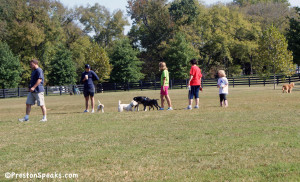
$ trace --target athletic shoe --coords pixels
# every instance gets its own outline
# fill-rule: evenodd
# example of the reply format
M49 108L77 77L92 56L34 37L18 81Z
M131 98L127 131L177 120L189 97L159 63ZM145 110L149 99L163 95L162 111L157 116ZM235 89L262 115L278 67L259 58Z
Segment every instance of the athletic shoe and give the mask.
M192 110L192 107L188 106L188 107L184 109L186 110Z
M25 122L30 120L28 119L26 119L25 117L23 118L18 119L20 123L21 122Z
M86 110L83 112L86 113L90 111Z
M160 108L159 110L164 110L164 108Z
M92 110L91 113L94 113L94 110Z
M44 119L40 120L40 122L46 122L47 120L48 119Z
M193 108L198 109L199 109L199 106L197 105Z
M174 108L170 107L166 110L174 110L172 109Z

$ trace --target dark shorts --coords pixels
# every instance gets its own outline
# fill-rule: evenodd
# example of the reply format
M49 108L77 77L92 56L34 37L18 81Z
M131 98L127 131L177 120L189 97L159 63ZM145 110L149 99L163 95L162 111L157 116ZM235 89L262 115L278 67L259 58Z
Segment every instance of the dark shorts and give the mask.
M226 100L227 100L227 96L226 98L227 94L219 94L220 98L220 102L222 102Z
M95 92L95 88L91 88L87 89L84 89L84 97L88 97L89 96L94 97Z
M195 96L195 99L199 98L199 95L200 85L196 85L198 86L191 86L191 90L189 92L189 99L193 99Z

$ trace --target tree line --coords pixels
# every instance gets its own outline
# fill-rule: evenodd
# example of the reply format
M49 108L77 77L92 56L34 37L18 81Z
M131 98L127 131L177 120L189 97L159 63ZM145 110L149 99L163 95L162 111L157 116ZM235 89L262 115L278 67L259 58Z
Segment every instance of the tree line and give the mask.
M300 7L290 7L288 0L234 0L228 4L217 4L206 6L197 0L175 0L170 2L166 0L128 0L127 12L116 10L111 12L105 7L98 4L67 8L57 0L0 0L0 88L9 88L28 85L31 71L28 63L33 58L37 58L45 74L45 84L50 85L65 85L78 83L85 64L90 64L92 68L98 75L101 81L111 81L121 83L143 80L153 80L159 76L158 65L159 61L165 61L169 69L170 76L175 79L187 79L190 66L188 61L193 58L199 59L198 64L206 77L213 77L218 69L225 69L228 76L258 74L264 77L274 74L291 75L295 69L295 63L300 64ZM126 14L130 16L133 23L128 34L124 36L124 27L129 25Z

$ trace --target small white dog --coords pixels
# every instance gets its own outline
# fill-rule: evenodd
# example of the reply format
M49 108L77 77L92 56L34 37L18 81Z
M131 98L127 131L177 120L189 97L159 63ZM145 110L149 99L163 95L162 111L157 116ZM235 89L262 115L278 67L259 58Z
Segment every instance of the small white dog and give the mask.
M121 101L119 100L118 112L122 112L124 110L129 111L133 111L133 109L132 108L138 104L136 101L132 100L130 104L121 104Z
M102 103L98 100L99 105L98 106L97 112L99 112L101 110L103 114L104 112L104 104L100 104Z

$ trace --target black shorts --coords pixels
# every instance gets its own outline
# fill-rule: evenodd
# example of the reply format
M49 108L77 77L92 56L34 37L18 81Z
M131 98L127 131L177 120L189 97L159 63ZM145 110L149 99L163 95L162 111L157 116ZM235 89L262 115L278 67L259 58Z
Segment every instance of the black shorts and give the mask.
M219 94L220 98L220 102L222 102L226 100L227 100L227 96L226 98L227 94Z
M189 98L190 100L193 99L194 95L196 100L198 97L199 99L199 95L200 85L196 86L191 86L191 90L189 92Z
M89 88L91 89L84 89L84 97L88 97L89 96L94 97L95 91L95 89L93 88Z

